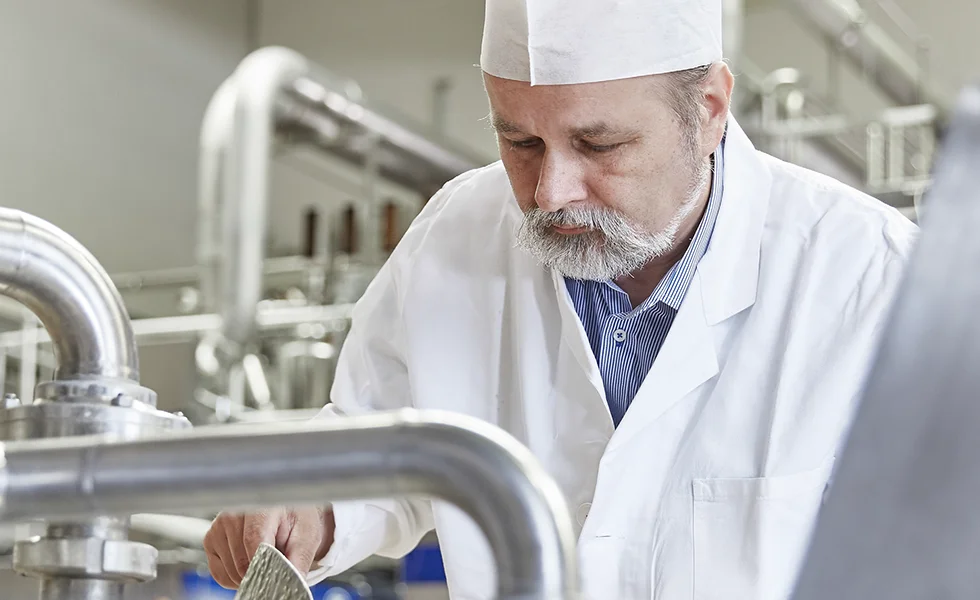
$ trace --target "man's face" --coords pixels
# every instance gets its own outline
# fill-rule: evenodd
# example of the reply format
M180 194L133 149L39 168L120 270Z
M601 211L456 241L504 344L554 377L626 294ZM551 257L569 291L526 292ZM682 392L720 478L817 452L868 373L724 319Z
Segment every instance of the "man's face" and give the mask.
M677 232L701 206L708 183L708 163L698 133L684 129L666 101L661 83L650 77L587 84L532 87L527 83L484 75L502 161L525 219L519 235L519 244L561 274L574 278L600 280L620 277L671 251L675 245Z

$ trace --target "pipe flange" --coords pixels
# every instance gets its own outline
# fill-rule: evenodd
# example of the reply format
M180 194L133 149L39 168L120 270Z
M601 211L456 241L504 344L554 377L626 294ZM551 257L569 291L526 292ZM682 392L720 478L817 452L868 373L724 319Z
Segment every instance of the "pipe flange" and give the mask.
M152 408L156 407L157 396L155 392L132 381L115 379L99 379L87 380L72 380L49 381L38 384L35 389L35 399L62 402L100 403L124 407L137 407L141 405Z
M14 545L13 560L13 570L23 575L44 578L66 577L77 578L93 578L129 582L146 582L156 578L157 549L147 544L125 540L108 540L97 538L60 539L35 538L18 542Z
M43 401L35 404L0 409L0 441L14 441L86 435L108 435L118 439L135 439L144 435L191 428L189 420L181 414L174 414L141 405L131 408L103 404Z

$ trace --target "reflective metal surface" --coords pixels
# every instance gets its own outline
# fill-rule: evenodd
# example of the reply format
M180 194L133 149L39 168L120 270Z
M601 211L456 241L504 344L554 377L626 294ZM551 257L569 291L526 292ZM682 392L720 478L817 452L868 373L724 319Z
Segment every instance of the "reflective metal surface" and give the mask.
M324 324L328 331L341 331L345 329L352 313L353 303L320 306L284 306L260 307L257 316L258 329L262 331L284 330L305 324ZM193 315L140 319L132 321L132 328L140 345L163 344L195 340L202 334L218 331L221 325L221 316L216 314ZM0 333L0 348L15 348L24 343L24 334L19 331ZM49 341L50 337L41 330L36 338L39 343ZM345 295L353 296L354 290Z
M798 600L932 599L961 600L976 598L980 585L980 523L976 500L980 492L980 437L977 433L980 413L977 391L980 387L980 339L977 316L980 288L977 266L980 262L980 190L975 179L980 158L980 86L973 86L963 94L940 156L921 235L882 338L862 403L856 415L828 499L822 511L794 598Z
M98 377L138 379L138 362L135 342L126 310L108 275L92 255L69 235L49 223L20 211L3 208L0 212L0 292L21 302L37 315L53 340L59 365L56 377L62 379L81 377Z
M275 105L282 88L309 71L308 63L301 55L285 48L272 47L251 53L240 63L233 76L236 93L234 100L234 129L231 135L222 177L223 214L222 241L224 263L220 280L221 292L222 336L226 342L233 345L232 352L244 354L246 347L255 338L257 305L262 298L262 277L267 237L267 206L272 147L275 130Z
M15 441L85 435L101 435L108 434L120 439L131 439L148 433L183 429L191 426L186 418L163 411L156 410L149 406L136 407L60 402L44 402L0 410L0 440Z
M13 564L16 571L22 574L42 578L64 578L68 577L109 579L125 582L145 582L155 578L157 551L153 546L127 540L107 540L93 537L66 539L50 539L44 538L17 542L14 548Z
M83 402L111 404L115 406L130 406L135 402L151 407L156 406L157 393L132 381L106 380L68 380L66 381L47 381L37 385L35 392L35 400L45 400L63 402Z
M41 582L40 600L124 600L124 583L95 579L46 579Z
M236 360L246 353L256 334L256 307L261 298L262 270L265 249L268 183L273 141L278 131L299 141L312 142L326 151L359 164L367 162L374 173L409 185L429 195L454 176L489 162L471 158L441 139L415 131L365 106L355 85L338 79L309 64L302 55L283 47L267 47L249 53L211 101L202 135L202 158L199 196L203 218L200 233L204 237L199 248L205 287L209 287L214 263L219 260L213 240L213 221L220 183L222 225L220 290L224 353ZM229 111L233 111L232 131L227 131ZM367 225L369 233L382 225L378 222Z
M427 495L453 503L471 516L487 537L498 569L498 598L573 599L578 589L574 533L563 495L529 450L503 431L479 419L452 413L404 410L396 412L330 419L310 423L220 426L144 440L101 444L91 439L65 439L6 444L1 523L35 517L72 518L101 514L245 508L286 503L320 503L326 500Z
M236 92L232 78L228 78L221 84L209 103L204 116L199 143L198 182L198 215L197 258L200 271L200 289L205 311L217 310L217 300L220 272L221 249L220 242L221 221L219 215L223 171L222 167L227 156L227 150L233 130L235 111L235 98Z
M328 403L335 370L336 351L330 343L313 340L293 340L282 345L278 350L276 363L279 371L279 392L276 397L279 409L301 409L320 408Z
M142 433L188 426L188 420L155 410L156 394L140 385L135 337L125 307L109 277L92 255L72 238L49 223L18 211L0 209L0 292L26 305L45 327L53 345L57 361L56 380L38 385L32 405L7 395L0 410L0 439L23 440L97 435L117 439L134 438ZM12 565L17 572L42 579L40 597L45 600L122 600L123 582L149 580L155 576L156 549L127 540L128 519L93 512L78 520L47 522L44 534L15 544ZM34 319L24 321L22 356L30 357L20 367L27 376L22 382L22 398L31 397L38 332ZM90 480L76 481L76 493L91 486ZM10 478L0 476L0 488L6 488ZM43 480L43 474L33 472L32 479ZM84 471L82 464L73 468Z

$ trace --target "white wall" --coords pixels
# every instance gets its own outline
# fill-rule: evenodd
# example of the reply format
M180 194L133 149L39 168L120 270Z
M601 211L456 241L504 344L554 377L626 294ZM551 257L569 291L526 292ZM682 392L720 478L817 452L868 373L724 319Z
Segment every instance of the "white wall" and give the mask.
M0 2L0 155L0 205L22 209L49 220L80 239L111 272L193 264L196 149L200 117L217 83L237 64L244 50L244 12L241 0L89 0L80 3L57 0L13 0ZM143 382L160 393L162 408L181 408L191 392L190 347L149 348L141 351Z
M14 0L0 3L0 79L4 91L0 104L0 204L27 210L54 222L80 239L112 271L192 263L193 251L188 234L194 230L196 140L201 114L217 82L238 63L244 47L241 0L89 0L81 3L56 0Z

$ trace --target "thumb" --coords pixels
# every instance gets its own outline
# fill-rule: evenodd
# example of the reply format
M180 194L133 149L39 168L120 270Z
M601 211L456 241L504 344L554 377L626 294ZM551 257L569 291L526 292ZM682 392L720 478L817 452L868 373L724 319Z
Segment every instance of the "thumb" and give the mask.
M281 510L272 510L246 514L244 519L243 536L243 541L249 561L253 558L259 546L264 543L276 546L276 535L283 517Z

